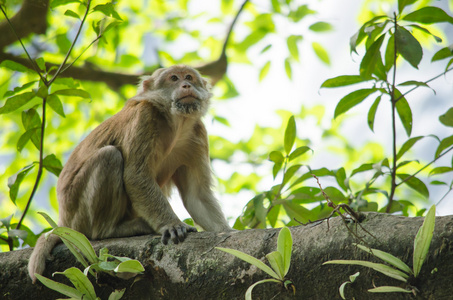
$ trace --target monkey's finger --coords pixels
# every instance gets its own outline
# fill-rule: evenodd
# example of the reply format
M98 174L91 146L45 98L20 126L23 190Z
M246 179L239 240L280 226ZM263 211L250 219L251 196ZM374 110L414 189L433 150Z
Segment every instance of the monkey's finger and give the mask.
M197 228L190 226L187 227L187 232L198 232Z
M174 228L170 230L171 237L171 241L172 240L174 244L178 244L179 243L179 239L176 233L176 231Z
M170 233L169 230L166 230L162 235L161 242L165 245L167 245L170 237Z
M179 239L180 242L183 242L184 241L187 234L187 232L185 228L186 227L180 226L182 227L178 227L176 231L177 231L177 235Z

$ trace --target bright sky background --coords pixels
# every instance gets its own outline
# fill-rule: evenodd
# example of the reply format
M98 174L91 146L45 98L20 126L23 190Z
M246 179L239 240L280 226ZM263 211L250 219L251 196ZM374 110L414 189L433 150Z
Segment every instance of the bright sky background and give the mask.
M359 5L357 0L323 0L310 2L310 8L315 9L319 14L309 17L314 21L325 21L333 24L334 32L311 35L307 28L288 28L289 32L298 32L304 34L304 41L299 45L301 62L293 71L293 81L288 80L282 65L278 66L274 63L269 74L262 82L258 82L258 71L268 59L259 54L260 48L248 55L252 62L250 66L229 64L228 73L240 94L237 98L227 101L212 101L212 106L216 112L227 118L231 125L230 129L217 122L211 124L209 116L205 122L210 133L225 137L234 142L242 139L247 140L251 135L255 125L278 127L284 122L275 112L276 109L284 109L298 113L302 104L310 106L320 103L327 106L326 119L322 126L329 129L335 106L339 99L353 90L356 86L337 89L318 89L326 79L345 74L354 75L358 73L361 56L350 55L349 39L360 27L358 20ZM428 89L420 89L407 97L412 109L414 122L412 137L434 133L441 138L451 135L452 131L438 122L438 116L444 113L452 102L452 91L453 75L449 74L429 84L437 91L437 97L433 98L433 92ZM367 99L364 103L351 110L342 128L343 135L357 145L361 145L368 141L374 141L386 145L390 154L391 147L391 123L389 106L381 104L377 113L374 133L369 130L366 121L366 115L373 99ZM304 122L303 124L298 123L298 135L302 138L311 138L315 152L314 161L310 164L312 168L326 167L333 169L341 167L341 160L328 151L320 136L321 131L315 123ZM433 54L425 52L418 72L406 63L398 67L402 71L397 75L398 81L413 80L424 81L442 72L445 62L430 64L429 61ZM222 195L219 199L227 216L231 218L230 223L240 214L245 204L254 196L250 192L231 196ZM431 161L438 144L433 139L425 138L414 146L413 153L425 161ZM318 41L329 51L331 66L326 66L316 57L311 48L311 41ZM453 192L442 201L437 210L437 215L446 215L453 214ZM213 167L216 176L227 179L236 167L214 162ZM430 188L432 201L436 203L446 191L445 187L434 189ZM171 202L177 214L182 218L190 217L177 200ZM400 145L407 137L401 126L397 122ZM286 53L286 43L283 39L273 45L273 49L279 47ZM435 5L440 5L444 10L449 11L447 1L437 1ZM445 25L450 33L449 41L453 40L452 25ZM269 188L274 184L269 177L264 188ZM269 174L272 167L270 162L266 167ZM449 157L442 161L448 164ZM444 41L443 47L449 45ZM358 52L363 56L363 50Z

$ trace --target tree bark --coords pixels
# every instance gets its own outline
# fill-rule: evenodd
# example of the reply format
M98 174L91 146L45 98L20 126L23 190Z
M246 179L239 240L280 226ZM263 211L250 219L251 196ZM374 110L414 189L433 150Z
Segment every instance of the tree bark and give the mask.
M106 246L111 254L138 259L145 267L144 274L128 281L105 275L99 277L97 281L90 275L98 296L105 300L114 289L127 288L122 299L243 299L245 292L250 285L269 276L255 267L231 255L214 248L218 246L240 250L266 262L265 254L275 251L279 229L260 229L221 233L193 233L181 244L163 246L157 236L144 236L92 242L96 251ZM347 230L340 216L318 224L290 228L293 238L293 249L291 265L287 278L292 281L296 289L295 296L277 283L267 283L256 286L253 292L253 299L340 299L338 289L353 274L360 270L360 275L354 283L346 286L346 295L349 299L450 299L453 293L453 216L437 217L434 235L428 256L417 279L410 279L410 283L419 290L417 296L401 293L373 294L366 291L372 287L389 285L406 287L406 284L365 267L338 265L321 265L326 261L336 259L357 259L382 262L356 248L353 243L361 242ZM361 224L373 237L354 224L347 225L367 242L369 246L388 252L400 258L411 267L414 238L424 218L410 218L367 212ZM55 299L63 296L39 284L33 285L27 273L27 265L31 249L0 253L0 299ZM72 266L81 267L64 245L60 244L53 251L54 260L47 262L45 277L51 277L52 272L61 271ZM71 285L62 275L56 275L53 279Z

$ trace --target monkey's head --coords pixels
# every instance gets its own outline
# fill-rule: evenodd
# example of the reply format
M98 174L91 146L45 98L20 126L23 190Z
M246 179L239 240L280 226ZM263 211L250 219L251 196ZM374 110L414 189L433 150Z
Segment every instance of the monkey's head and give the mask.
M154 102L159 105L161 109L170 110L172 114L179 114L189 116L199 117L205 114L209 105L209 100L212 95L209 91L210 87L209 83L194 69L190 67L182 65L178 65L167 68L158 69L150 76L144 77L139 87L138 95L146 98Z

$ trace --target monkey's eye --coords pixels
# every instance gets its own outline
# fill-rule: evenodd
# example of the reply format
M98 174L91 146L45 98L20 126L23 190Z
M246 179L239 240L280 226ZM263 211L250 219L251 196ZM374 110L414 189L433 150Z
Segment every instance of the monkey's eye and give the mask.
M185 78L187 80L192 80L193 79L191 75L186 75Z
M177 81L178 79L179 78L175 75L173 75L169 78L173 81Z

